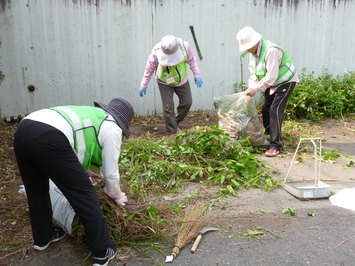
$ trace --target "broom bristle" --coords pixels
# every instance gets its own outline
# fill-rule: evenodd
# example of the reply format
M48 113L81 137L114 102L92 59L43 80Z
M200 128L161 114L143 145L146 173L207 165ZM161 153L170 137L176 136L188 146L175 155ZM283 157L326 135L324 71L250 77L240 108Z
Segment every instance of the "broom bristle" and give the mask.
M198 234L208 223L208 222L203 212L204 206L201 201L197 203L189 206L186 210L184 218L181 227L179 231L175 242L175 246L172 250L171 255L175 258L179 253L181 248L182 248L194 239Z

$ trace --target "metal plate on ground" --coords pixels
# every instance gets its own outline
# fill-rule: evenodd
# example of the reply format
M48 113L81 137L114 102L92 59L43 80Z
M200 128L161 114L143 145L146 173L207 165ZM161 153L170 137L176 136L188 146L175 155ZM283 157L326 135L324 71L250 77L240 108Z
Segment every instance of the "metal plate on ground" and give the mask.
M298 198L303 199L324 198L328 198L330 195L330 186L325 183L319 180L317 186L315 186L314 182L310 183L300 183L284 184L284 189L291 194Z

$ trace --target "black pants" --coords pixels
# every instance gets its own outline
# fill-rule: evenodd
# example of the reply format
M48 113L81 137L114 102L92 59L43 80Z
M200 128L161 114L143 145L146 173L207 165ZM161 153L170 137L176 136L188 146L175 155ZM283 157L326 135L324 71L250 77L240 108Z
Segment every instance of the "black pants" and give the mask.
M97 256L104 253L107 248L113 246L107 226L100 207L95 189L90 180L88 175L82 166L64 134L57 129L43 123L29 120L23 120L20 124L15 133L14 140L14 147L17 161L25 188L27 196L34 243L38 245L46 245L54 233L54 227L52 221L52 211L49 190L49 178L53 181L62 192L69 202L80 219L84 226L88 244L93 254Z
M274 94L270 95L270 88L265 90L264 98L264 102L262 108L263 125L265 129L266 134L270 133L270 144L269 148L274 149L280 151L282 146L281 137L281 128L283 120L284 112L287 102L296 84L295 82L294 82L284 84L277 88Z
M189 111L192 104L192 98L190 85L188 80L186 83L178 87L174 87L167 85L159 83L158 84L162 101L164 118L166 129L169 134L175 134L177 131L179 121L180 123L185 118ZM173 97L175 92L178 97L179 103L177 109L177 116L175 116L174 104Z

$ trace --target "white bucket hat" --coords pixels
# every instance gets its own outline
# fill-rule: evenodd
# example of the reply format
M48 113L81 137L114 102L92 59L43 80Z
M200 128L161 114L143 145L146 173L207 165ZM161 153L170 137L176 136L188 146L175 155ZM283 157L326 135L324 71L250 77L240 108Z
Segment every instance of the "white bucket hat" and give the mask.
M261 40L262 36L262 35L256 32L252 27L248 26L246 27L245 27L239 31L236 37L239 43L240 52L241 51L245 51L253 47L254 46Z
M184 56L180 48L179 42L178 41L176 37L171 35L168 35L163 37L160 43L160 48L156 52L158 60L161 65L168 66L174 66L178 64L183 61L184 57Z

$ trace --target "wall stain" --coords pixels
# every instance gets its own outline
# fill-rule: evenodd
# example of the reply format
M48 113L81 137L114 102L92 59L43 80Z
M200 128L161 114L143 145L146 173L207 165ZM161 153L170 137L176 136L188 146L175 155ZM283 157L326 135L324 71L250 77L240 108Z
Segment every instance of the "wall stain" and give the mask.
M6 4L7 0L1 0L0 1L0 5L2 12L5 12ZM11 2L11 0L9 0L7 1Z
M268 5L272 5L277 8L278 7L282 7L285 1L286 4L287 3L288 6L293 5L296 9L298 5L300 1L301 0L264 0L264 6L267 7Z
M0 86L2 82L5 78L5 76L1 70L0 73Z
M282 7L284 3L285 1L289 6L292 5L296 8L301 1L302 0L264 0L264 6L267 7L267 6ZM347 4L347 2L351 2L353 0L320 0L322 1L316 0L307 0L312 4L317 4L320 2L321 2L320 4L322 4L327 1L333 3L333 8L336 8L338 3L339 4L342 3ZM256 4L257 0L254 0L254 4Z
M74 3L72 4L77 4L81 6L86 4L88 6L96 6L94 7L99 8L100 6L100 0L64 0L64 2L68 4L70 2ZM122 4L120 5L131 7L132 1L133 0L113 0L113 2L119 2ZM1 1L6 1L4 0L0 0Z
M293 5L296 9L301 0L264 0L264 6L267 7L267 6L282 7L285 1L289 6ZM89 7L90 6L92 5L97 7L98 9L100 5L100 0L61 0L66 3L72 2L74 4L85 5L86 3ZM0 11L5 12L6 6L6 5L11 4L12 0L0 0ZM354 0L328 0L330 2L334 3L333 4L333 8L336 8L338 3L339 4L343 2L345 4ZM115 2L119 2L122 4L120 5L131 7L132 3L132 0L112 0ZM170 1L168 0L148 0L153 3L155 4L153 5L158 5L158 1L162 6L163 5L165 1ZM316 4L320 2L319 0L309 0L307 1L313 4ZM253 4L256 5L259 1L261 2L262 0L253 0ZM184 1L188 2L188 0L179 0L184 2ZM320 0L323 1L327 1L327 0ZM55 0L58 1L60 0Z

